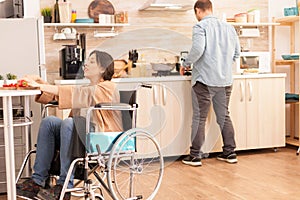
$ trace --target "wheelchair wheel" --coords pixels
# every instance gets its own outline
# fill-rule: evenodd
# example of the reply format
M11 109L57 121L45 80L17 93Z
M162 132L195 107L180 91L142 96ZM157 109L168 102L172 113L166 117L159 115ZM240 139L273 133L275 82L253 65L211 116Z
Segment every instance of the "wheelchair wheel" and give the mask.
M136 129L131 129L123 133L114 144L109 157L107 165L108 169L108 174L107 178L109 187L114 198L119 200L124 199L153 199L157 193L162 180L164 163L163 162L163 158L158 144L152 135L145 130L144 129Z

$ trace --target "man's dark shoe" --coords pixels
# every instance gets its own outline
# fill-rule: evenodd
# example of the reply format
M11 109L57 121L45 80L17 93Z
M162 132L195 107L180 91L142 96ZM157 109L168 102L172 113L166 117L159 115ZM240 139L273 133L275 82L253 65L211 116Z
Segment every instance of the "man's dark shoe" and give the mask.
M60 196L62 189L63 186L61 185L55 185L55 186L49 189L42 189L38 192L37 197L44 200L57 200L61 197ZM66 192L63 199L66 200L70 200L71 196L72 195L68 192L67 194Z
M16 183L17 196L24 199L35 199L35 198L42 187L35 183L32 179L29 179L21 183L17 184Z
M200 166L202 165L201 158L195 157L188 155L190 156L188 156L182 160L182 164L183 163L187 165L196 166Z
M217 159L223 161L230 163L236 163L238 162L236 153L223 154L223 153L219 155L218 154Z

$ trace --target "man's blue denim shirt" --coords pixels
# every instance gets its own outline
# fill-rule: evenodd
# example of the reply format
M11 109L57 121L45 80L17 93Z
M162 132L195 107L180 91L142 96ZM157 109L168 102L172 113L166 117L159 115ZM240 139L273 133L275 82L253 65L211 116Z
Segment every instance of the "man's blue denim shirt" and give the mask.
M184 68L185 67L193 65L192 74L192 86L198 81L209 86L222 87L232 85L233 80L232 77L232 68L235 61L240 55L240 45L238 36L233 26L227 23L220 20L212 15L206 16L200 21L194 25L193 29L192 46L190 51L186 59L183 63Z

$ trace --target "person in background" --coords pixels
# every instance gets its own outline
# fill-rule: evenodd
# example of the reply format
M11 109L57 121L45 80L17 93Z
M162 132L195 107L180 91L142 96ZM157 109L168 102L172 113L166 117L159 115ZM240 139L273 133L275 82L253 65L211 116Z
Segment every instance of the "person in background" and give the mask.
M198 0L194 5L194 9L195 15L198 21L193 28L192 47L187 57L180 68L180 74L183 75L185 71L192 66L192 81L193 115L190 154L181 161L185 164L193 166L202 166L201 158L203 158L203 153L201 149L205 139L205 125L211 103L212 102L213 106L221 132L223 141L223 153L217 156L217 160L225 161L231 163L237 163L237 156L235 152L235 148L234 129L229 115L228 106L230 99L233 81L232 74L232 67L235 61L239 56L240 46L238 37L234 27L225 22L221 21L212 15L213 11L211 0Z
M74 135L74 129L78 128L75 122L76 116L83 116L84 110L100 102L119 102L119 93L114 82L110 82L114 73L114 63L112 57L105 52L97 51L91 52L87 62L84 67L84 76L90 80L90 85L86 86L58 86L46 84L38 77L28 76L25 78L30 86L39 87L42 93L37 99L37 101L46 103L53 99L54 95L59 101L59 109L72 109L71 116L66 119L62 120L58 117L52 116L45 117L40 124L37 141L36 157L33 169L34 171L32 178L21 183L17 184L17 195L21 197L34 199L36 197L48 200L55 199L59 199L63 184L64 184L68 170L72 161L73 152L69 152L73 145L72 138ZM116 111L107 111L104 110L93 113L92 123L99 125L94 128L100 131L122 131L122 124L120 112ZM60 153L60 175L56 185L49 189L45 189L46 181L48 178L52 160L57 149ZM68 188L73 188L73 175L68 184ZM66 193L63 199L70 199L70 193Z

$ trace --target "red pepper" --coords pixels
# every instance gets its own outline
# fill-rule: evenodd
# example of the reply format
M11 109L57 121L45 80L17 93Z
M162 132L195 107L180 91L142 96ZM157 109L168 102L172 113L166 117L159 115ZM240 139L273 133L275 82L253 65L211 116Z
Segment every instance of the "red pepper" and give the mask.
M21 87L27 87L28 85L27 81L23 80L19 80L18 82L18 86Z

